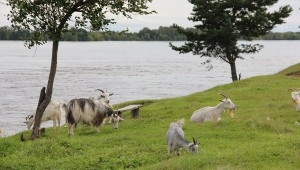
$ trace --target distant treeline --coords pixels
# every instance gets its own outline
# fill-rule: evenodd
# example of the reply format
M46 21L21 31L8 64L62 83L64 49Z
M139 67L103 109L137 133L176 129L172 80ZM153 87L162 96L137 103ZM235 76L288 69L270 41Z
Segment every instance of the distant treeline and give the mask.
M94 32L91 32L84 29L79 29L71 28L70 31L63 34L61 41L182 41L187 39L184 35L180 34L172 27L162 27L162 26L157 29L152 30L148 28L144 28L136 33L132 33L124 31L117 32L117 31ZM5 26L0 28L0 40L24 40L31 35L29 31L17 31L10 27Z
M258 39L265 40L300 40L300 32L285 32L281 33L275 32L271 32L269 33L264 36L258 38Z
M187 38L183 35L178 33L172 26L166 27L161 26L157 29L144 28L138 32L133 33L124 31L120 32L113 31L97 32L90 32L84 29L79 29L71 28L69 32L64 33L61 40L64 41L183 41ZM13 28L6 26L0 28L0 40L26 40L30 36L30 32L25 30L14 30ZM300 32L294 32L274 33L272 32L264 36L258 38L256 39L263 40L300 40ZM188 29L194 29L192 28L185 28Z

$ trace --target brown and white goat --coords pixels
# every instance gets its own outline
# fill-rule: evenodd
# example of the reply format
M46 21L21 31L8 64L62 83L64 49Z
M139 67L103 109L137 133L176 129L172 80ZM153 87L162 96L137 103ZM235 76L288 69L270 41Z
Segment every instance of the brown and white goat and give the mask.
M68 104L68 110L66 118L68 125L68 134L74 135L74 128L75 130L77 124L81 123L92 126L96 127L97 132L99 132L99 129L102 124L104 119L106 118L110 118L112 123L113 127L117 129L120 118L117 114L115 114L110 105L100 100L96 99L78 98L80 99L72 99Z

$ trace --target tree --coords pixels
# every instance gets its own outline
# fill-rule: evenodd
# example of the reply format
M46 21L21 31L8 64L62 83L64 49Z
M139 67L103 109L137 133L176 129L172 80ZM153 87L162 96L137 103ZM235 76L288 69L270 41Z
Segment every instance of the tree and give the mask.
M237 80L236 65L235 63L236 59L244 59L240 54L247 53L254 53L259 51L263 46L259 44L238 44L238 39L244 39L250 41L254 38L268 33L275 25L284 23L284 18L288 17L292 10L291 6L285 6L276 11L270 12L269 7L275 4L279 0L210 0L212 1L204 0L187 0L193 5L193 11L188 19L188 20L198 23L194 27L199 31L186 30L175 24L173 25L176 30L187 36L187 41L182 46L178 47L170 43L170 47L174 50L180 53L187 53L191 52L195 55L200 55L200 57L207 57L208 59L203 64L210 63L212 59L219 59L229 64L231 69L232 82Z
M40 126L40 120L45 109L51 100L53 87L57 66L57 55L59 44L62 34L67 31L71 20L74 21L75 28L81 28L79 27L89 28L92 30L106 29L109 24L114 24L115 22L113 18L109 18L108 16L122 15L126 18L130 19L132 14L149 14L156 11L148 11L147 3L153 0L7 0L8 4L11 8L10 13L7 17L11 20L12 28L30 30L32 33L30 38L25 44L30 48L36 45L41 45L47 42L48 39L52 40L52 55L50 71L46 91L42 101L38 106L37 111L37 115L35 121L36 127L35 124L30 138L34 139L39 136L38 129Z

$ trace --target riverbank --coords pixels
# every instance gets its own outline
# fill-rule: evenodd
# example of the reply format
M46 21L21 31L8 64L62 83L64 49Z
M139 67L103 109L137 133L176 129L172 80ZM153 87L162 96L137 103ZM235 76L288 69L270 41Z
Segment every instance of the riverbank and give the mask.
M294 123L300 120L299 113L295 111L295 107L290 98L289 88L299 88L299 77L285 76L293 70L300 70L300 63L274 75L258 76L228 84L217 86L207 90L178 98L167 99L134 101L126 103L139 103L144 104L140 111L140 118L131 120L129 112L124 114L125 121L121 122L118 130L113 129L110 124L101 127L100 133L96 133L95 129L79 125L74 136L68 136L66 128L56 129L48 128L41 138L34 141L19 142L21 133L8 137L0 139L0 169L124 169L256 169L298 169L300 165L299 147L300 143L300 127ZM184 150L181 156L172 155L168 158L165 137L170 123L185 117L184 131L186 139L191 140L193 136L201 143L197 155L191 155ZM202 107L216 105L222 97L216 93L224 93L238 106L233 119L227 112L223 113L221 122L215 123L195 124L188 121L193 111ZM23 132L26 139L30 136L30 131Z

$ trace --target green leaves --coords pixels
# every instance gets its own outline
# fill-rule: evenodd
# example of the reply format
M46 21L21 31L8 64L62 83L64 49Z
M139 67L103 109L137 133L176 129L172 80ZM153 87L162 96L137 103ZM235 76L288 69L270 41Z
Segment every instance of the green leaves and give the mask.
M193 26L200 31L198 32L189 30L185 30L175 24L174 27L182 34L186 35L188 42L180 47L176 47L170 44L173 50L179 51L179 53L187 53L191 52L195 55L199 55L202 57L216 58L226 62L230 63L233 82L238 79L237 78L235 67L235 63L236 59L244 59L239 54L246 53L254 53L259 51L263 47L259 45L242 45L238 46L237 42L241 39L249 40L250 41L255 38L266 34L278 24L282 24L284 22L284 18L288 17L292 10L291 6L282 6L279 10L269 13L268 8L276 3L279 0L259 0L255 1L249 0L215 0L211 1L205 0L190 0L188 1L194 5L192 15L192 16L187 19L194 22L198 25Z
M156 11L147 11L148 8L146 4L153 0L86 0L33 0L7 0L10 7L11 5L11 10L7 17L11 20L12 28L28 30L32 32L36 32L36 34L29 39L27 45L29 48L35 45L39 45L45 43L48 39L52 40L59 41L62 33L67 31L69 26L74 26L77 28L88 28L92 30L106 29L109 24L114 24L115 22L113 17L116 15L122 15L130 19L132 14L140 14L142 15L154 13Z

